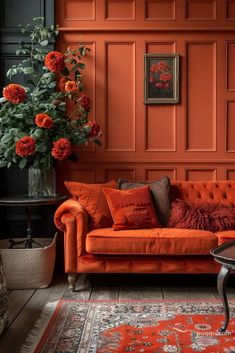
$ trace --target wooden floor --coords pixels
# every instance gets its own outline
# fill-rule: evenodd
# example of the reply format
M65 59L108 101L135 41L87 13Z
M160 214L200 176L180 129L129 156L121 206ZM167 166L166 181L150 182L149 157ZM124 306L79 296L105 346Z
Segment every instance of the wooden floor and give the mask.
M55 275L52 283L49 288L37 290L15 290L9 292L9 324L7 329L0 339L0 353L20 353L20 348L31 329L34 325L46 304L61 299L83 299L87 300L108 299L154 299L167 300L171 299L175 300L179 299L213 299L218 298L215 275L146 275L101 275L95 274L87 276L83 275L79 277L76 292L69 292L66 275L60 273ZM234 276L230 276L228 283L228 298L235 298L235 280Z

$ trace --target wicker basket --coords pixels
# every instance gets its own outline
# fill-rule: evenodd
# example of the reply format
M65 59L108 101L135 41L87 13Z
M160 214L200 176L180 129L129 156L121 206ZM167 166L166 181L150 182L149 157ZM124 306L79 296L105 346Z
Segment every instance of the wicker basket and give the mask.
M54 270L56 251L56 240L57 234L55 234L54 238L37 238L35 239L43 245L43 247L34 247L31 249L19 248L19 245L9 250L9 243L7 239L3 240L0 240L0 247L3 263L3 271L7 285L7 289L35 289L48 287L51 282Z

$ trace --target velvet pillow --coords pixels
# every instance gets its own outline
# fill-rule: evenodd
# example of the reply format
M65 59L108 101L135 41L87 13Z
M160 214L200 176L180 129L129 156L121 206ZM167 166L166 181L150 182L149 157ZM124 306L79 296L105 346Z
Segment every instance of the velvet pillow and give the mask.
M169 190L170 188L170 180L168 177L164 177L160 180L156 181L133 181L126 179L118 179L118 188L124 190L128 189L132 189L140 187L147 185L150 187L152 198L157 215L159 221L164 227L168 223L170 208Z
M115 230L146 228L161 227L156 217L155 211L153 206L150 192L148 185L140 188L127 190L118 190L107 188L103 189L105 195L114 221L113 228Z
M211 204L191 205L184 201L177 198L172 204L172 208L170 217L168 227L179 228L197 229L208 230L214 232L229 230L235 229L235 209L224 205L216 204Z
M78 200L85 209L90 217L90 224L91 228L100 228L111 227L113 223L112 217L110 213L109 207L103 192L103 187L110 188L116 188L117 184L114 180L109 182L101 184L89 184L72 181L65 181L65 185L69 191L72 195L74 199Z

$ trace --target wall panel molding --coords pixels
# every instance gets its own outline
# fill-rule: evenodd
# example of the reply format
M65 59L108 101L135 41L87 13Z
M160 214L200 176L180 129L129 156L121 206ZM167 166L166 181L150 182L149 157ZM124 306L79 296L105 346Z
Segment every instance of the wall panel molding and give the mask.
M216 105L217 80L216 71L216 41L186 41L186 50L185 50L187 58L186 73L187 84L186 93L186 128L185 133L186 147L186 151L199 151L203 152L210 151L216 151L216 120L217 116ZM199 104L199 102L203 102L203 104Z
M211 180L216 180L217 174L217 169L215 168L206 168L198 167L196 168L185 168L185 180L193 181L194 180L206 180L204 181Z
M226 0L226 20L235 20L235 0Z
M175 6L175 0L145 0L145 20L150 21L156 20L161 21L167 21L165 20L175 21L176 19Z
M226 152L235 152L235 140L234 136L235 122L235 99L233 100L231 100L227 101L226 108Z
M235 66L234 62L235 48L235 41L226 41L226 76L225 74L226 79L226 83L227 91L235 92Z
M135 80L136 75L135 70L135 48L136 44L135 41L106 41L105 44L105 101L105 147L106 151L121 151L119 152L135 151L135 130L136 110L135 101L136 97ZM124 60L120 60L120 52L122 56ZM120 110L121 107L126 108Z
M106 21L118 21L122 20L127 21L135 21L136 17L136 12L135 8L136 4L135 0L105 0L105 13L104 17Z
M215 21L216 19L216 0L202 0L204 1L198 0L186 0L185 3L185 19L188 21L192 20L197 21L205 20L210 21Z
M94 0L66 0L68 1L64 1L64 20L67 21L87 21L85 20L94 21L96 18L96 1Z

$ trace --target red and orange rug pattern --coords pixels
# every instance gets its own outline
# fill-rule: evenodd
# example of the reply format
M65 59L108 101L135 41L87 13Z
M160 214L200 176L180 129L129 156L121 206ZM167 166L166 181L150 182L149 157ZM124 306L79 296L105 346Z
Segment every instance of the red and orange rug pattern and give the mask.
M139 353L189 353L193 352L214 353L235 353L235 301L230 301L230 309L231 319L227 331L223 334L219 333L218 328L222 325L224 318L222 306L220 301L123 301L73 301L61 300L56 305L45 331L40 333L41 337L38 342L36 331L40 332L40 322L37 326L22 349L21 353L124 353L128 352Z

